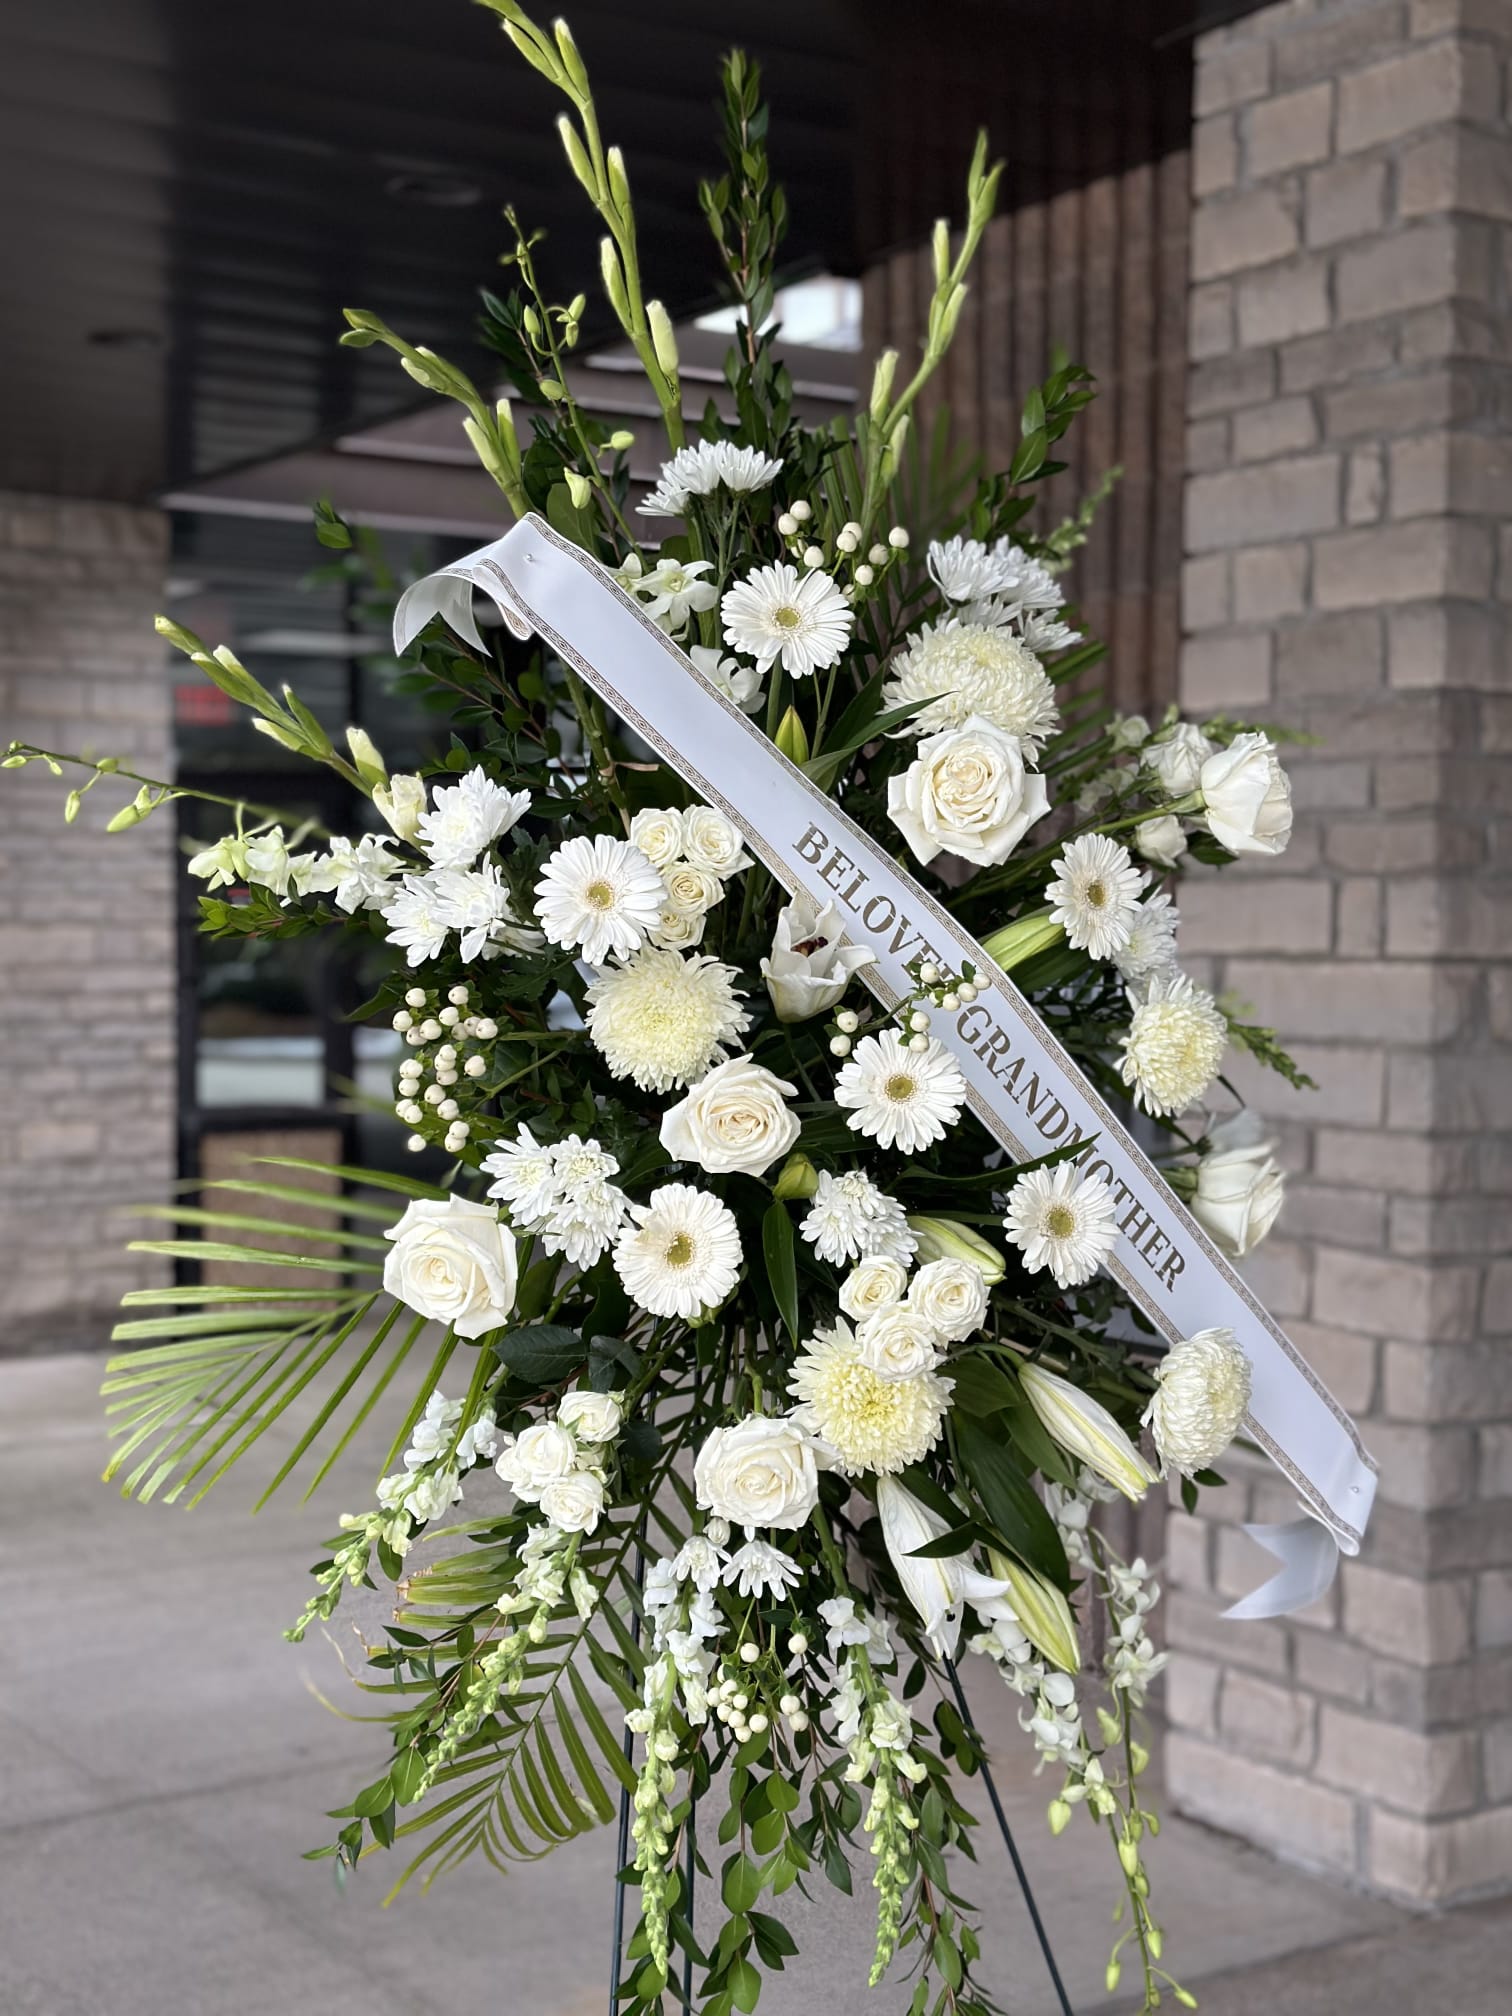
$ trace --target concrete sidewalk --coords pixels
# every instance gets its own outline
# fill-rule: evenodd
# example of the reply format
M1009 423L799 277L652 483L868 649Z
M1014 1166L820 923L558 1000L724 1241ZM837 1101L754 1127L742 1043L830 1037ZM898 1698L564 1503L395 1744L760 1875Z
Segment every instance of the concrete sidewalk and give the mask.
M125 1504L98 1480L105 1452L98 1358L57 1358L0 1364L0 2012L5 2016L341 2016L450 2016L466 2005L514 2016L596 2016L605 2009L613 1842L608 1829L504 1877L479 1861L382 1911L379 1898L400 1865L363 1872L340 1891L328 1863L304 1863L300 1852L330 1838L324 1814L376 1773L383 1737L322 1707L312 1689L353 1715L365 1710L324 1638L293 1649L279 1635L305 1599L305 1571L342 1508L363 1501L384 1442L380 1429L311 1506L294 1491L253 1520L246 1508L287 1445L272 1437L196 1511ZM1150 1859L1170 1963L1212 2016L1376 2016L1379 2010L1506 2016L1512 1979L1512 1905L1423 1921L1292 1871L1223 1836L1171 1819ZM1079 2016L1108 2006L1102 1983L1117 1885L1107 1840L1080 1821L1055 1843L1042 1824L1046 1788L1029 1773L1010 1698L984 1674L971 1674L975 1712L993 1744L1009 1806ZM826 1887L783 1902L804 1959L763 1989L761 2016L903 2008L907 1991L865 1989L871 1920L863 1882L849 1905ZM961 1887L985 1911L988 1983L1016 2016L1051 2016L1054 2004L998 1840L985 1829Z

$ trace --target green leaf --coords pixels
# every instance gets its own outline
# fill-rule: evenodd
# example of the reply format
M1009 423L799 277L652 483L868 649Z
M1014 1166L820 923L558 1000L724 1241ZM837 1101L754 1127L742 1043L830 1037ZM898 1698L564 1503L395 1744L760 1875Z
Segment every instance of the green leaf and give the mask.
M721 1894L727 1909L734 1913L746 1912L755 1904L763 1889L762 1873L758 1865L746 1854L738 1853L725 1861L722 1878Z
M775 1200L766 1211L762 1226L763 1254L770 1286L779 1311L794 1343L799 1341L799 1317L795 1236L791 1218L785 1203Z
M1069 1594L1072 1578L1059 1532L1022 1469L990 1426L953 1410L954 1435L960 1459L991 1522L1011 1550Z
M582 1363L586 1354L579 1332L561 1325L540 1323L507 1332L495 1339L492 1349L512 1374L532 1385L547 1387L566 1377Z
M734 2006L748 2016L756 2007L761 1992L762 1978L757 1968L747 1958L740 1958L733 1963L727 1977L726 1985Z

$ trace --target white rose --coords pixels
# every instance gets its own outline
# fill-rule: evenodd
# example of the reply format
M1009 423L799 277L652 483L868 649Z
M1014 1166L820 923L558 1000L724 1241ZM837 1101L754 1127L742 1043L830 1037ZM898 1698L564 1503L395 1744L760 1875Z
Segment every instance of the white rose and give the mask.
M679 858L683 849L683 814L675 808L653 809L640 810L634 815L629 830L629 840L659 870L666 868Z
M1172 869L1187 849L1187 842L1177 817L1168 814L1143 821L1134 829L1132 844L1137 853L1160 866Z
M778 912L771 952L760 965L778 1019L789 1024L823 1013L841 1000L854 973L876 962L877 954L870 948L843 944L836 903L828 903L820 910L808 896L800 894Z
M563 1395L558 1411L558 1421L570 1430L580 1443L597 1444L608 1442L618 1434L624 1416L623 1397L620 1393L603 1393L584 1388L577 1388Z
M739 832L724 814L709 806L695 806L683 814L684 855L694 866L706 869L722 880L751 865L750 858L744 853Z
M664 1114L660 1131L661 1144L678 1160L693 1162L711 1174L738 1172L759 1176L794 1145L800 1132L800 1122L784 1101L796 1093L796 1087L743 1055L713 1067L681 1100Z
M372 793L373 803L395 834L402 840L414 841L418 833L420 820L426 809L426 787L419 775L399 774L390 777L387 784L375 786Z
M1284 1175L1272 1156L1273 1142L1255 1138L1253 1118L1245 1111L1209 1132L1215 1147L1198 1163L1196 1192L1190 1203L1193 1214L1223 1252L1238 1259L1258 1245L1275 1223L1284 1199Z
M1025 770L1020 741L975 715L962 726L922 740L914 764L888 781L888 813L918 860L926 865L944 850L980 865L996 865L1006 860L1029 826L1049 812L1049 799L1043 777Z
M901 1300L907 1286L907 1269L897 1260L883 1255L863 1260L852 1270L840 1288L838 1299L841 1311L859 1323Z
M546 1487L570 1475L577 1466L577 1448L573 1434L557 1422L541 1421L528 1426L518 1437L507 1438L494 1466L496 1472L522 1502L538 1502Z
M719 903L723 896L723 886L718 877L709 870L685 861L668 868L663 878L673 907L680 911L701 915Z
M1198 779L1207 826L1216 839L1233 853L1280 854L1288 842L1293 827L1290 784L1269 739L1261 733L1243 733L1203 762Z
M988 1284L981 1268L972 1262L942 1257L919 1268L910 1286L907 1300L947 1342L959 1342L981 1328L988 1310Z
M591 1473L583 1470L575 1470L547 1484L541 1491L539 1501L541 1510L553 1525L566 1532L592 1533L604 1511L606 1495L602 1481Z
M907 1303L899 1303L878 1311L859 1325L860 1360L884 1380L910 1379L933 1370L939 1361L940 1334L921 1312Z
M1181 720L1164 736L1146 749L1143 760L1146 767L1154 773L1170 798L1184 798L1196 789L1202 763L1213 753L1214 744L1197 724Z
M410 1203L401 1220L384 1234L395 1244L385 1260L383 1283L386 1291L420 1315L452 1326L458 1337L475 1338L502 1325L514 1303L517 1283L516 1239L508 1227L501 1223L495 1206L473 1202L453 1194L444 1201L416 1200Z
M661 911L656 925L649 933L650 940L657 946L665 949L684 950L698 945L703 938L706 922L706 912L701 909L686 909L667 904Z
M713 1429L704 1443L693 1466L698 1506L721 1518L749 1527L799 1528L808 1520L819 1498L815 1450L809 1438L789 1419L751 1416L732 1426Z

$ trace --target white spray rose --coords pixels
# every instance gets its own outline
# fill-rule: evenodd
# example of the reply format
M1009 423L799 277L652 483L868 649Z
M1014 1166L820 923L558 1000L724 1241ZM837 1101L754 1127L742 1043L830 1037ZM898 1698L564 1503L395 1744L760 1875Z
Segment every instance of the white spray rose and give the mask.
M849 1274L839 1290L838 1300L841 1311L859 1323L900 1301L907 1287L907 1270L897 1259L883 1256L862 1260Z
M1146 748L1143 760L1146 767L1155 774L1170 799L1184 798L1196 789L1202 764L1213 752L1214 744L1196 723L1180 720L1168 733Z
M1135 828L1132 841L1133 849L1146 859L1166 868L1173 868L1187 849L1187 841L1178 819L1173 815L1167 814L1143 821Z
M750 865L750 859L744 852L739 832L723 812L707 806L694 806L683 814L683 850L687 861L696 867L706 869L722 881Z
M605 1506L605 1489L601 1480L589 1472L580 1469L545 1484L538 1500L542 1511L554 1526L569 1533L590 1533L596 1528Z
M908 1380L934 1370L940 1360L940 1335L920 1311L908 1303L896 1303L862 1320L857 1331L860 1361L884 1380Z
M392 830L401 840L414 841L418 834L420 820L426 810L426 787L419 775L399 774L390 777L387 784L375 786L372 793L373 803Z
M541 1421L528 1426L518 1437L507 1438L494 1466L499 1477L510 1486L517 1498L528 1503L538 1502L546 1487L567 1477L577 1468L577 1447L572 1433L557 1422Z
M807 1522L819 1498L815 1449L810 1439L790 1419L751 1416L732 1426L712 1429L693 1466L698 1506L736 1525L797 1529Z
M1293 828L1290 783L1267 736L1256 732L1238 735L1230 745L1208 757L1202 765L1197 783L1203 799L1205 821L1214 837L1233 853L1279 854L1286 846Z
M474 1338L502 1325L514 1303L517 1284L516 1240L511 1230L499 1221L497 1208L452 1195L445 1200L412 1200L400 1221L384 1233L394 1244L384 1263L384 1290L423 1317L451 1325L459 1337Z
M1238 1259L1258 1245L1275 1223L1284 1199L1284 1175L1272 1156L1273 1143L1258 1137L1258 1124L1246 1109L1209 1131L1214 1147L1198 1163L1196 1191L1190 1203L1193 1214L1223 1252Z
M723 889L719 878L709 870L685 861L676 863L664 871L663 877L672 907L683 912L701 915L722 901Z
M1020 741L979 716L972 716L961 726L920 741L917 758L905 773L888 779L888 813L920 863L927 864L944 850L982 866L1004 862L1029 827L1050 810L1044 778L1025 769Z
M988 1283L979 1265L954 1258L940 1258L919 1267L909 1288L908 1301L947 1342L958 1342L975 1333L984 1323L988 1307Z
M819 909L808 896L800 894L778 912L771 952L760 964L779 1021L796 1023L824 1012L840 1001L854 973L876 962L877 955L870 948L843 944L837 906L832 902Z
M659 870L664 870L681 857L683 847L683 814L675 808L647 808L635 813L629 829L629 840Z
M796 1143L801 1124L785 1102L798 1088L742 1055L716 1066L694 1085L685 1097L664 1114L660 1132L661 1143L676 1159L693 1162L712 1174L737 1172L760 1175Z
M598 1444L610 1441L618 1434L624 1416L623 1397L620 1393L603 1393L584 1388L577 1388L563 1395L558 1411L558 1422L570 1429L579 1443Z
M1205 1329L1172 1348L1156 1369L1157 1388L1143 1418L1150 1427L1164 1466L1190 1476L1211 1466L1224 1452L1240 1427L1249 1404L1252 1380L1251 1364L1229 1328Z

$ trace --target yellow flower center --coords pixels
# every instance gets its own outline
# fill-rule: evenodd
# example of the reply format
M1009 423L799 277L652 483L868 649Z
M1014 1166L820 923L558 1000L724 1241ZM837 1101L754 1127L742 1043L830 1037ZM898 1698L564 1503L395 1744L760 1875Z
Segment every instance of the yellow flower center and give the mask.
M686 1233L679 1232L671 1240L664 1250L664 1259L668 1265L680 1268L690 1264L694 1256L694 1243Z
M1086 885L1084 893L1086 901L1093 907L1098 908L1105 907L1108 901L1108 894L1105 884L1100 880L1095 879Z
M1051 1205L1046 1217L1047 1230L1054 1238L1063 1239L1071 1237L1077 1228L1075 1215L1069 1207L1063 1204Z
M791 605L782 605L773 612L773 620L776 625L786 630L798 629L802 621L801 611Z
M589 884L584 893L584 899L591 909L601 912L611 909L615 900L613 887L606 881L598 880Z
M905 1103L913 1097L917 1088L915 1079L905 1073L894 1073L885 1082L884 1089L886 1097L896 1103Z

